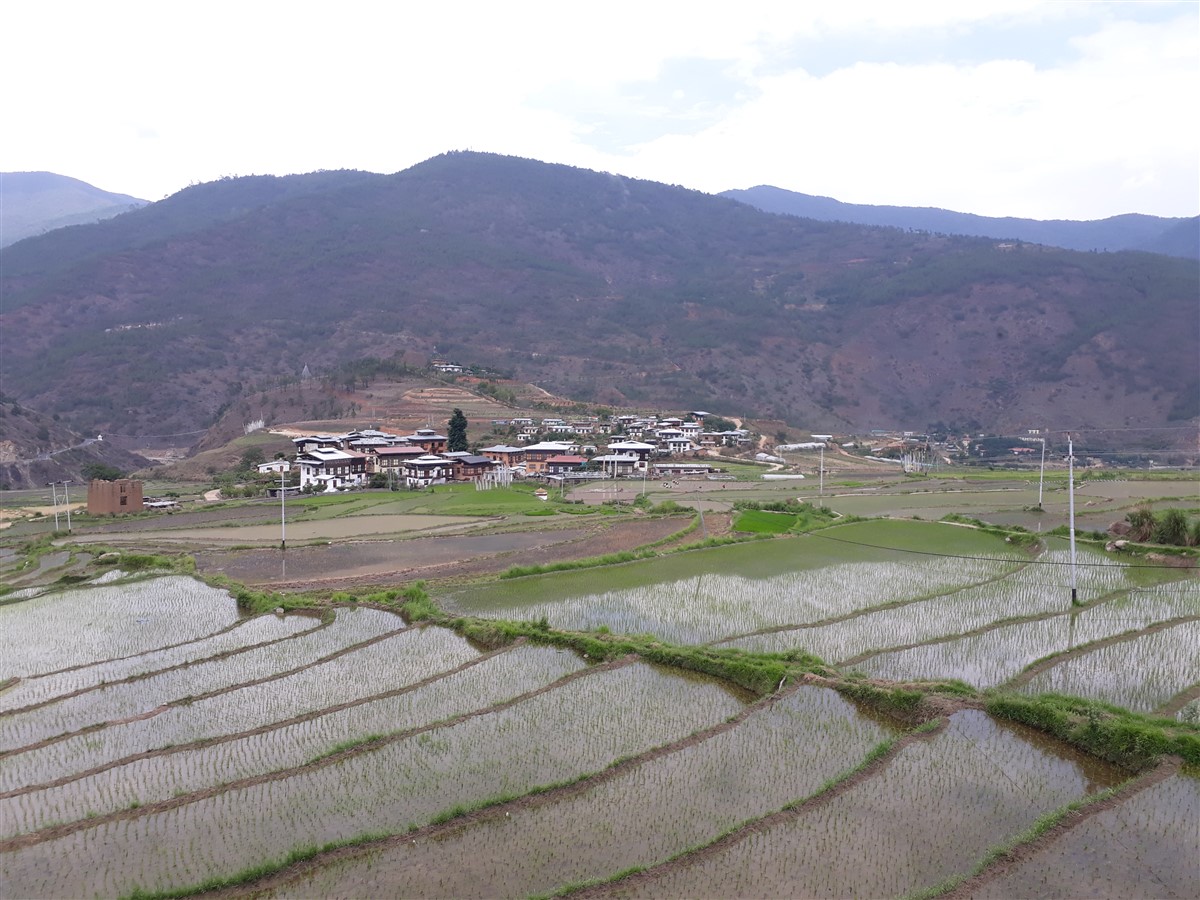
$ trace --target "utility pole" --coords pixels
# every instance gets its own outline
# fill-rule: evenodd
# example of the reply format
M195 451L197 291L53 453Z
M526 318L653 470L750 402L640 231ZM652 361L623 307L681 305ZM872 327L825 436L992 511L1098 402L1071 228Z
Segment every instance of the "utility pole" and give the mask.
M823 500L824 468L823 462L824 452L824 446L823 443L820 449L819 464L819 499Z
M1072 606L1078 605L1077 598L1075 519L1073 465L1074 460L1072 439L1068 434L1069 514L1070 558L1071 565L1070 580Z
M286 551L286 474L285 470L280 468L281 484L280 492L281 502L281 551Z
M59 516L57 495L55 482L50 482L49 484L52 488L52 493L55 522L55 531L59 531Z
M1043 507L1043 493L1046 441L1044 435L1041 439L1042 448L1041 453L1041 464L1039 478L1039 495L1038 508L1040 511Z
M66 511L67 529L68 533L72 532L70 505L69 507L68 485L70 481L65 479L62 483L64 488L64 506Z

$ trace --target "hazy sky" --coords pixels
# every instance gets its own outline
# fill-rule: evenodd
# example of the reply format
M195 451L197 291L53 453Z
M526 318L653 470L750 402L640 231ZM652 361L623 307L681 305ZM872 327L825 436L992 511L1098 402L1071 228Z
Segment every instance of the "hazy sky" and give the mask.
M607 0L603 2L262 2L5 1L0 8L5 50L0 55L0 171L49 170L151 200L220 176L352 168L393 173L446 150L475 149L570 164L715 192L764 184L861 203L936 206L982 214L1048 218L1096 218L1127 212L1189 217L1200 211L1200 1L1181 2L863 2Z

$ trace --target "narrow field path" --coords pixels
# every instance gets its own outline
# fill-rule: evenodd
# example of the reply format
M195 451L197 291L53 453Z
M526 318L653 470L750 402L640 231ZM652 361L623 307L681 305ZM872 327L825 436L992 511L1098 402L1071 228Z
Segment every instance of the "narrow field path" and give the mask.
M1164 717L1173 718L1190 702L1200 699L1200 682L1185 689L1177 694L1155 711L1155 715Z

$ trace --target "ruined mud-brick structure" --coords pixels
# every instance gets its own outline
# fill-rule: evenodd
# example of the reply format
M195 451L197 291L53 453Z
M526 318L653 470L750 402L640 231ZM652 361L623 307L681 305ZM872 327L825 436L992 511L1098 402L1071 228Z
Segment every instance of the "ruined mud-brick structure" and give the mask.
M113 481L94 480L88 483L88 515L97 516L142 512L144 508L143 501L143 485L141 481L130 479L122 479Z

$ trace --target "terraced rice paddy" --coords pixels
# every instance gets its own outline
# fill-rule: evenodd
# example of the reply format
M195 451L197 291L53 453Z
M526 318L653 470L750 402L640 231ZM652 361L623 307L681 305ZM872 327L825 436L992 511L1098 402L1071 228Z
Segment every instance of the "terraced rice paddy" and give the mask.
M71 897L178 891L316 853L310 866L243 887L270 896L543 896L588 881L588 892L625 896L900 896L969 875L991 849L1010 841L1044 814L1115 786L1129 774L1032 731L956 703L939 729L921 734L810 679L757 698L716 680L626 657L598 665L574 651L522 642L486 650L445 628L407 624L390 611L341 606L323 620L297 615L240 618L229 596L184 579L162 578L48 593L0 607L0 666L14 660L0 695L0 885L4 896ZM1200 642L1200 583L1183 570L1133 570L1085 551L1078 609L1068 606L1061 542L1036 556L969 529L920 523L867 522L800 537L666 557L652 562L479 586L438 599L464 613L548 622L551 627L654 634L659 640L817 653L830 662L887 679L953 678L1030 693L1053 691L1189 718ZM979 884L977 896L1196 896L1200 890L1194 857L1199 781L1186 769L1105 801ZM71 623L101 621L100 609L122 625L80 629ZM58 628L56 644L37 634L41 621Z
M855 544L862 540L899 540L903 529L881 522L837 529L839 543L810 536L772 543L764 547L737 547L682 562L692 564L688 574L670 578L680 561L629 565L627 573L605 573L604 582L617 584L608 590L587 590L598 579L595 574L521 580L522 584L490 586L446 598L456 607L483 616L535 619L545 617L554 627L587 630L603 626L620 633L649 633L676 643L706 643L762 629L826 620L880 605L933 597L994 579L1019 567L1020 561L999 540L953 528L929 526L977 551L985 550L1013 557L941 560ZM540 591L550 596L532 603L526 595L536 597ZM624 576L638 583L622 586Z
M241 729L235 720L220 741L180 743L153 754L132 754L89 775L68 773L55 784L0 797L0 821L9 829L0 838L39 830L58 822L69 822L116 812L135 803L147 805L208 788L298 767L331 753L337 746L424 727L539 688L585 667L585 663L572 653L545 648L517 647L487 658L476 656L456 667L445 643L465 648L465 642L440 629L415 632L410 657L421 666L406 673L411 683L385 691L381 687L402 682L405 675L395 675L371 686L378 692L356 703L349 699L306 715L273 721L272 725ZM44 770L34 764L32 777ZM432 668L435 674L415 680Z
M953 875L966 871L995 843L1031 824L1040 814L1117 782L1119 774L1110 768L1045 745L1025 732L1000 726L980 712L966 711L955 714L942 734L908 745L885 770L826 802L802 806L697 859L613 888L611 896L632 897L736 896L873 897L899 896L932 886Z
M1200 582L1188 581L1154 590L1135 589L1116 599L1076 611L1068 609L1064 614L1002 626L982 633L874 656L856 663L856 667L874 677L895 680L958 678L980 689L997 686L1015 677L1027 666L1050 654L1061 654L1128 631L1143 629L1162 622L1200 614ZM1121 661L1137 649L1123 643L1108 654L1111 660ZM1191 668L1180 658L1174 662ZM1131 658L1120 666L1135 664Z
M1109 644L1063 662L1032 678L1021 688L1027 693L1052 692L1099 699L1138 711L1150 712L1163 705L1179 692L1200 680L1200 621L1190 621L1125 642Z
M736 712L742 703L714 683L699 683L637 663L604 671L596 671L528 700L330 761L131 819L110 821L28 847L3 864L4 883L35 896L124 895L136 889L158 890L196 878L234 874L265 859L277 859L295 848L359 836L369 821L375 830L401 831L455 805L490 796L521 793L600 770L614 759L678 739ZM63 857L95 859L88 869L69 869L46 875L44 861ZM112 854L113 846L137 848L135 853ZM407 788L401 794L388 789L399 782Z
M258 645L278 641L319 626L321 621L314 615L260 615L237 623L234 627L211 636L161 650L155 650L121 659L103 661L44 675L25 678L0 694L0 711L10 711L37 703L43 703L74 692L96 689L101 686L226 654L233 655Z
M1200 881L1197 828L1200 821L1200 772L1181 773L1137 793L1123 803L1107 808L1076 826L998 878L972 892L972 897L987 898L1038 897L1065 898L1102 896L1128 898L1194 898Z
M40 595L17 604L0 606L0 633L3 637L4 654L0 659L0 681L13 675L21 677L145 653L166 646L195 640L235 624L240 619L233 597L186 577L171 577L117 586L94 587ZM70 633L71 641L63 641L63 635Z
M784 802L814 793L825 781L856 765L876 743L896 733L895 726L870 718L827 688L803 687L778 701L755 709L733 728L701 735L702 739L619 771L612 778L511 811L500 811L432 840L398 844L339 863L281 886L270 896L523 896L548 892L564 882L584 881L671 857L742 822L774 811Z

